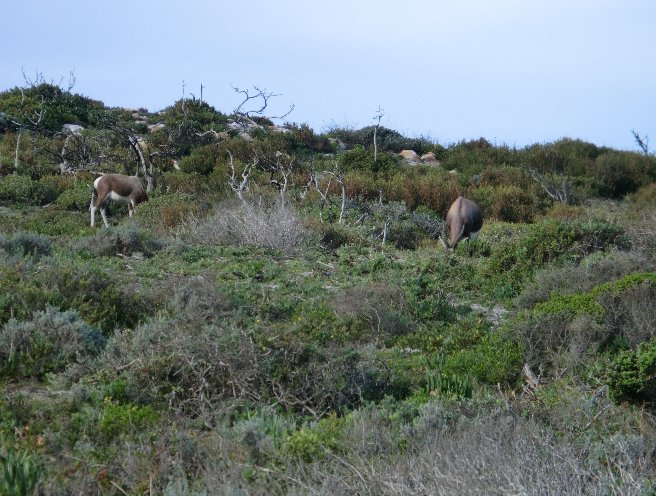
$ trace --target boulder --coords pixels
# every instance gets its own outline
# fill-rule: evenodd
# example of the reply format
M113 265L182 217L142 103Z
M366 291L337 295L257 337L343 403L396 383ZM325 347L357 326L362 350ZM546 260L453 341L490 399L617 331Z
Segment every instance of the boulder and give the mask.
M413 150L402 150L399 154L402 158L404 160L410 163L417 163L421 161L421 159L417 153Z
M434 153L433 152L429 152L421 156L421 161L424 163L431 163L435 164L435 163L439 164L439 162L436 158Z
M84 129L82 126L73 124L64 124L62 127L62 132L64 135L77 136L81 135Z
M339 150L343 151L347 149L347 145L343 142L337 138L331 137L332 138L328 138L328 141Z
M147 126L148 130L149 133L155 132L166 127L164 123L158 122L160 123L152 124Z

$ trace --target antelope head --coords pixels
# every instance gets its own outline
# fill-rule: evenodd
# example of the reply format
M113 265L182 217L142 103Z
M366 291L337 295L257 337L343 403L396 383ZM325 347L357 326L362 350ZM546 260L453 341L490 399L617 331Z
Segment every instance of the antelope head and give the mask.
M452 204L447 214L442 235L440 240L444 247L453 251L461 240L465 239L475 240L483 224L483 217L481 209L476 203L461 196L459 196ZM448 229L448 242L446 239L446 232Z
M91 218L91 226L93 227L95 223L95 211L99 207L105 226L109 228L106 212L107 203L111 200L125 201L128 205L129 215L131 218L137 205L148 200L148 196L140 180L137 176L130 176L119 174L104 174L97 178L94 183L90 206ZM146 180L149 186L152 184L152 176L148 175Z

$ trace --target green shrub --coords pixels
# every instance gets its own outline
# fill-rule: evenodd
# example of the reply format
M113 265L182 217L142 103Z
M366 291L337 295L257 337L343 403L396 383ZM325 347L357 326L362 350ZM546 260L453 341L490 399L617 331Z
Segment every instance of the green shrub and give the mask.
M20 256L25 256L29 255L38 256L48 256L52 254L52 246L48 238L40 234L18 232L8 239L0 236L0 248L12 254L16 254Z
M435 151L438 159L442 157L444 153L443 147L435 144L430 140L426 138L410 138L404 137L401 133L382 126L375 130L375 126L368 126L358 130L335 127L327 132L327 136L338 139L349 147L373 147L373 141L374 131L376 131L377 143L380 150L397 153L404 149L411 149L420 154L426 153L430 151Z
M532 222L537 211L536 207L538 203L537 197L531 190L512 185L505 185L494 187L484 187L476 188L471 190L471 199L477 202L483 211L485 218L493 218L501 221L510 222L521 222L528 223Z
M486 281L497 296L504 298L517 296L525 280L533 276L535 270L557 260L566 261L577 261L594 252L604 250L610 247L626 247L626 238L622 228L618 226L599 222L575 222L545 221L531 227L530 231L518 239L503 241L495 246L483 272L487 275Z
M80 236L93 232L88 223L89 217L78 212L42 209L34 215L28 217L20 225L21 229L25 231L30 231L49 236Z
M121 281L109 279L105 270L91 262L86 266L79 261L69 262L63 260L41 259L40 261L30 260L21 260L12 264L0 265L0 322L6 322L12 315L18 319L26 319L37 309L44 310L48 304L64 310L75 309L85 321L101 327L107 335L118 326L133 326L156 306L153 301L147 301L143 294Z
M471 380L468 376L451 372L444 372L444 367L445 359L443 355L439 354L426 359L426 392L431 395L437 395L452 399L471 398L473 391L473 384Z
M138 253L147 256L151 256L163 248L163 243L149 236L144 230L140 229L133 225L119 225L121 226L105 229L97 230L93 236L83 238L77 242L77 248L94 256L114 256L118 254L128 256Z
M194 195L211 193L214 194L220 194L225 193L228 189L228 185L226 171L221 168L217 168L207 175L195 174L189 174L179 171L165 172L157 183L157 188L168 193L185 193Z
M494 385L500 384L512 386L516 382L522 363L523 355L521 346L515 341L507 338L497 331L484 335L480 342L471 347L462 348L447 356L444 369L460 376L472 377L483 383Z
M335 250L351 242L351 235L348 229L338 224L323 224L321 227L321 244L325 247L331 250Z
M61 174L57 175L50 175L44 176L39 179L39 182L55 191L58 196L65 191L69 189L77 186L81 182L85 182L78 180L80 179L73 175L64 175ZM90 197L90 191L88 196Z
M26 176L13 174L0 178L0 201L8 201L25 205L44 205L53 202L57 196L57 191L46 184L35 181Z
M380 151L374 159L374 150L366 149L360 145L353 149L340 154L338 158L341 169L345 171L356 170L364 170L376 173L377 172L390 171L399 167L399 163L396 157L384 152Z
M617 198L633 192L641 186L645 185L652 179L651 172L656 169L656 159L636 153L610 151L597 156L591 172L595 182L597 195L606 197Z
M202 176L206 176L212 172L216 164L223 158L219 156L220 151L217 145L207 145L199 147L193 149L190 155L182 158L179 163L179 166L182 172L189 174L197 174Z
M102 404L102 408L99 413L98 424L98 431L104 441L107 442L114 439L123 434L132 435L142 432L155 424L159 417L158 413L150 406L146 405L122 404L107 397Z
M609 367L608 376L609 393L614 401L619 402L626 401L634 403L654 403L656 396L656 339L648 342L641 343L636 350L629 350L621 352L614 358Z
M24 322L11 319L4 325L0 334L0 375L17 378L27 378L31 377L42 379L46 373L62 371L69 365L86 359L94 355L104 346L105 340L101 333L84 322L75 311L62 312L48 306L44 312L34 312L31 320Z
M288 434L282 449L293 458L309 463L324 459L327 453L339 453L343 445L344 426L346 423L346 418L339 418L334 415L331 415L313 424L303 427Z
M134 216L140 224L147 228L158 229L168 229L173 228L188 218L206 213L210 206L203 200L198 198L198 196L184 193L172 193L152 198L147 202L139 205Z
M76 184L60 193L56 201L57 205L67 210L84 211L88 211L90 206L91 190L85 182L77 182Z
M392 224L390 227L387 236L387 240L395 245L397 249L406 249L413 250L417 248L423 236L421 229L411 221L407 220Z
M11 496L28 496L33 495L37 484L41 476L41 470L39 462L33 454L26 450L22 449L17 449L2 442L0 446L0 494Z

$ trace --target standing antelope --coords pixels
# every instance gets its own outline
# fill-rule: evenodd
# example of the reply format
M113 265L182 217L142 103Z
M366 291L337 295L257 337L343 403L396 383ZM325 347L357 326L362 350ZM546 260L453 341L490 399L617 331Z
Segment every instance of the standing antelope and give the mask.
M459 196L452 204L447 214L445 226L449 231L449 243L445 242L444 235L440 237L440 240L445 247L454 250L460 241L466 238L471 240L475 240L483 224L483 217L481 209L476 203L461 196Z
M91 220L91 226L93 227L95 223L95 211L99 206L105 226L110 227L106 215L106 208L109 200L117 200L126 202L128 204L129 216L131 217L137 204L144 202L148 200L148 196L137 176L130 176L119 174L104 174L95 180L90 204ZM149 185L152 179L147 178Z

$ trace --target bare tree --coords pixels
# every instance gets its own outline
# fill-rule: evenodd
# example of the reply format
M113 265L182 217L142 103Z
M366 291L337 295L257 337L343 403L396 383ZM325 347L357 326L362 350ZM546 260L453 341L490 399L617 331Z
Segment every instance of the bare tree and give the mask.
M26 131L43 131L42 126L46 113L47 106L50 102L46 101L45 97L41 94L39 98L31 112L26 112L22 118L10 117L9 121L17 130L17 136L14 154L14 173L18 173L20 150L23 136ZM68 83L65 90L63 82L64 80L63 76L57 85L52 78L49 83L41 72L37 71L34 77L29 77L22 67L21 72L27 88L34 89L44 84L56 86L65 92L70 92L74 87L76 80L74 70L70 71ZM21 107L27 107L28 103L28 99L24 88L19 88L21 96Z
M313 187L319 194L321 198L320 211L320 222L323 222L323 210L326 205L333 206L333 202L330 196L330 191L333 181L340 185L341 193L341 202L340 213L338 223L344 223L344 213L346 205L346 189L343 172L336 161L332 170L316 171L312 171L309 181L305 186L303 196ZM324 179L328 179L324 189L322 189L322 184Z
M235 117L235 121L244 131L251 127L262 128L254 119L257 116L264 116L264 112L268 105L271 98L276 97L281 95L272 93L254 86L255 93L247 89L245 90L230 86L234 91L243 95L243 100L233 112ZM270 116L269 119L282 119L288 116L295 108L294 104L291 104L289 110L285 113L279 116ZM256 104L255 108L248 109L244 106Z
M377 122L374 128L373 140L374 148L374 164L377 160L377 153L378 149L377 142L377 132L380 126L380 121L384 115L383 110L380 105L373 119L377 121Z
M639 133L637 131L633 130L632 129L632 133L635 141L638 146L644 154L645 155L649 155L649 137L647 136L641 137Z
M244 168L241 172L241 180L237 176L237 172L232 153L228 151L231 173L228 180L228 183L230 187L242 203L246 205L246 201L244 197L244 193L248 187L249 181L249 177L254 167L258 164L258 160L256 158L253 162L244 164Z
M275 160L270 159L266 161L268 169L271 175L270 184L276 186L279 192L281 204L284 208L286 201L286 194L293 170L293 165L295 161L295 157L286 154L279 151L275 152Z
M571 201L571 188L569 182L569 178L561 171L547 171L544 173L540 173L537 169L527 168L529 174L542 188L552 200L565 204L569 204Z

